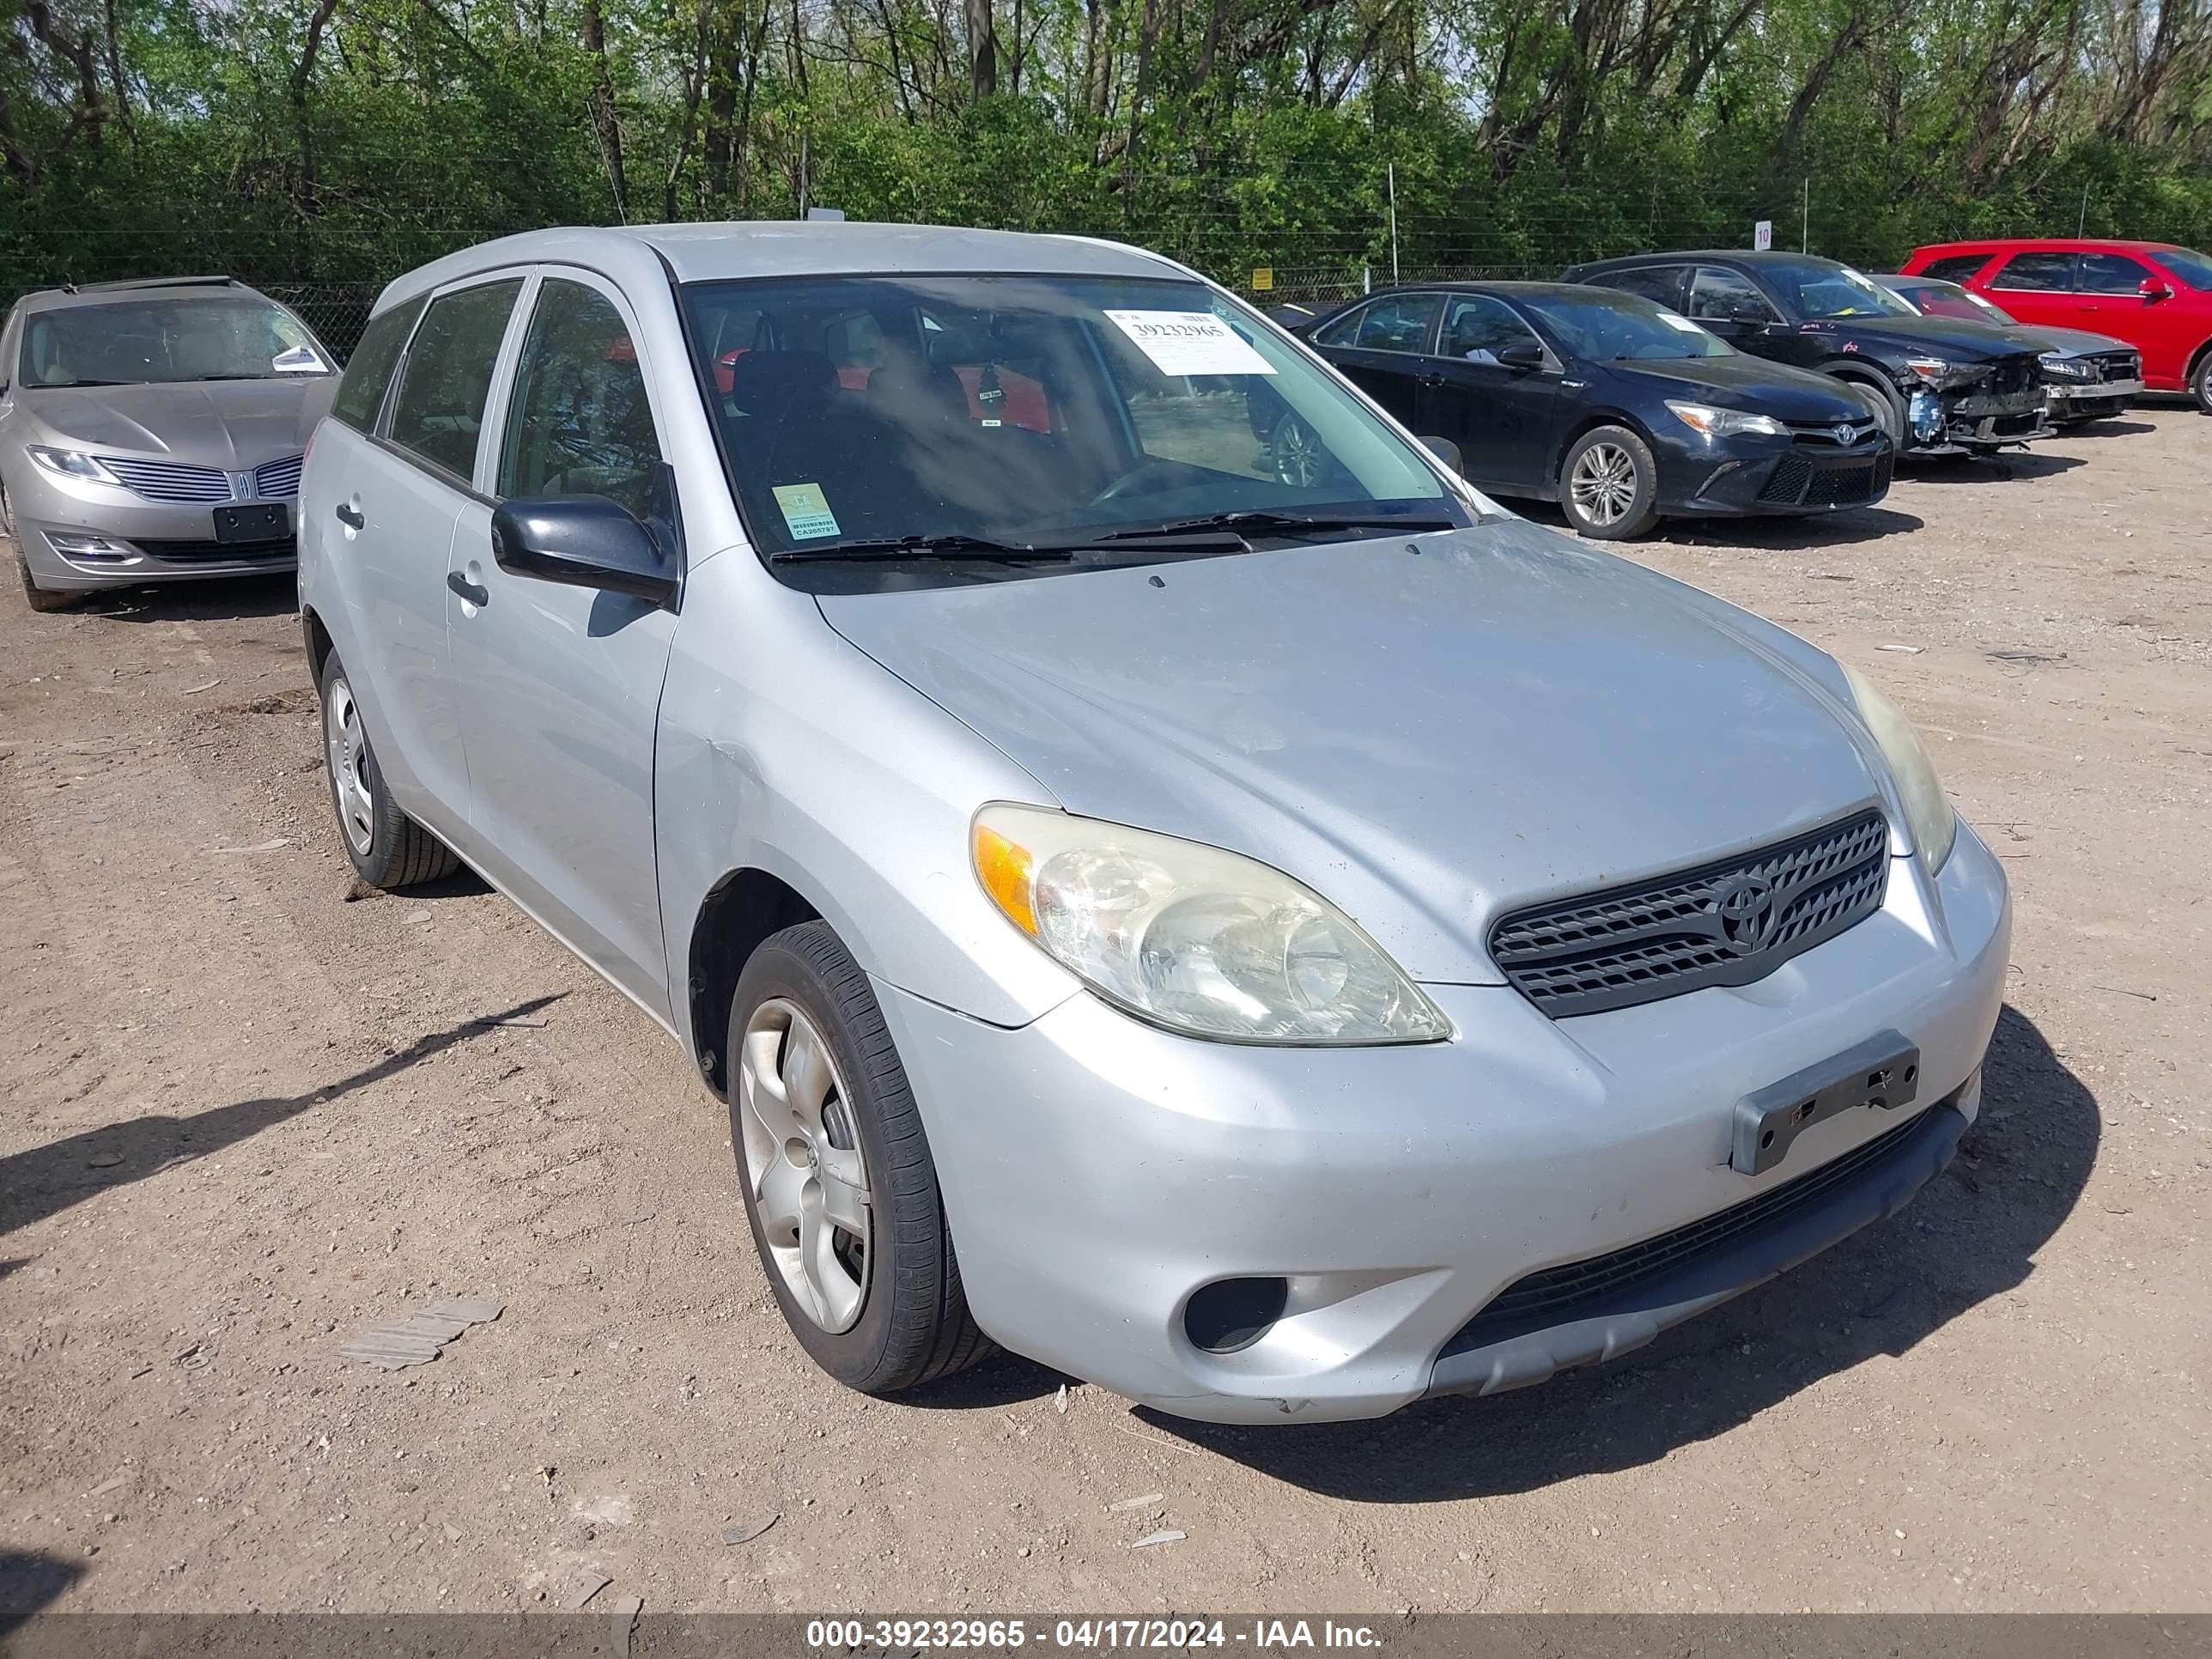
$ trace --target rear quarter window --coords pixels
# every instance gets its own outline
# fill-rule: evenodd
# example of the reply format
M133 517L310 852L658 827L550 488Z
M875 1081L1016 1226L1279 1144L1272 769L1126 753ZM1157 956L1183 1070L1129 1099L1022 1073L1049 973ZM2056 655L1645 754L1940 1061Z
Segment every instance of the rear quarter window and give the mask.
M1930 278L1962 283L1988 263L1990 256L1985 253L1949 255L1932 261L1914 274Z
M399 356L426 301L419 297L382 313L369 321L346 368L331 411L338 421L364 433L372 430Z

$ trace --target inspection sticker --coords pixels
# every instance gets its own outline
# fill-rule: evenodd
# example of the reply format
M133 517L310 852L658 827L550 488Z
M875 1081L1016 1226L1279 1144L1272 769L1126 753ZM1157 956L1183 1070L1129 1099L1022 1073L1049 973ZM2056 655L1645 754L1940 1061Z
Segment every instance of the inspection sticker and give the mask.
M789 534L797 540L838 534L840 528L818 483L805 483L775 486L773 492L784 517Z
M1161 372L1169 375L1216 375L1273 374L1275 371L1254 347L1212 313L1130 310L1107 310L1103 314L1121 329Z

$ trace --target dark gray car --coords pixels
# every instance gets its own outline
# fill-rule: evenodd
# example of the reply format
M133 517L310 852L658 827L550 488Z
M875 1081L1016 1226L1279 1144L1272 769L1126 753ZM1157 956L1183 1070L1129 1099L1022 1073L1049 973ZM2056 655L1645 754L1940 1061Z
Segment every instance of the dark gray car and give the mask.
M1954 283L1924 276L1883 275L1873 279L1923 316L1981 321L2011 330L2039 347L2051 425L2070 427L2123 414L2143 392L2141 352L2118 338L2087 331L2023 323L1981 295Z
M0 329L0 532L12 538L26 597L35 610L56 609L77 592L144 583L292 568L295 560L292 512L302 464L305 404L328 388L336 362L298 316L262 294L224 276L66 287L34 292L18 301Z

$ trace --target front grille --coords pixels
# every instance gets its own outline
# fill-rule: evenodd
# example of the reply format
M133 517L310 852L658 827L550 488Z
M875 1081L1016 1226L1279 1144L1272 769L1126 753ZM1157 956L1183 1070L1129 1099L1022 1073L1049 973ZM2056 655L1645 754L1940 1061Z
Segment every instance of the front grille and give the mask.
M1583 1317L1656 1279L1695 1266L1700 1259L1716 1255L1753 1230L1778 1223L1873 1170L1924 1125L1923 1110L1815 1169L1735 1205L1658 1236L1580 1261L1540 1270L1518 1279L1491 1300L1444 1347L1443 1355L1461 1353Z
M296 541L291 537L252 542L222 542L212 540L171 540L137 538L131 544L148 556L173 562L268 562L296 559Z
M1887 887L1888 829L1881 810L1870 806L1843 820L1759 851L1694 869L1513 912L1491 930L1491 953L1507 979L1542 1012L1556 1018L1643 1004L1713 985L1746 985L1880 909Z
M144 499L166 503L198 503L229 501L234 497L229 476L219 469L161 461L103 456L97 458L121 483Z
M1850 422L1808 423L1792 423L1790 428L1794 443L1820 448L1850 447L1869 439L1875 434L1876 423L1870 418Z
M295 456L267 463L256 469L253 476L255 494L261 498L281 499L295 497L298 493L304 461L304 455Z
M1887 492L1890 459L1886 454L1855 466L1831 466L1814 472L1802 499L1808 506L1848 506L1863 504Z
M2140 360L2135 354L2107 354L2090 361L2097 380L2101 382L2131 381L2140 379Z
M2004 398L2041 389L2042 368L2039 356L2024 356L2003 360L1994 366L1989 377L1973 389L1976 392Z

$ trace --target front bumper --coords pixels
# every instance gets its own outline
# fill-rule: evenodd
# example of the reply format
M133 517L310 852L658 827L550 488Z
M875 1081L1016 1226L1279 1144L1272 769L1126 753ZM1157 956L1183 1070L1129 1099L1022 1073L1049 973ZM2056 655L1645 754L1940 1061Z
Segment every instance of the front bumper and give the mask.
M2031 390L2001 394L1989 393L1972 387L1938 392L1924 389L1915 390L1908 398L1906 424L1911 453L1922 455L1983 452L2026 444L2051 434L2046 389L2039 380ZM1939 430L1933 436L1920 437L1917 415L1920 398L1934 398L1940 410Z
M1554 1023L1507 987L1428 987L1456 1029L1451 1042L1398 1048L1303 1051L1197 1042L1133 1022L1085 994L1017 1030L989 1027L879 982L877 991L923 1112L971 1310L1001 1344L1169 1413L1216 1421L1310 1421L1378 1416L1432 1392L1509 1386L1623 1349L1763 1279L1900 1202L1911 1187L1887 1164L1811 1231L1742 1260L1705 1259L1705 1279L1650 1285L1646 1302L1521 1335L1515 1356L1453 1345L1481 1310L1526 1275L1658 1238L1804 1176L1898 1126L1872 1108L1812 1124L1778 1167L1749 1178L1729 1167L1735 1102L1890 1029L1920 1049L1929 1148L1978 1108L1978 1071L2000 1006L2010 929L2001 867L1968 830L1938 881L1928 884L1909 859L1896 862L1883 910L1756 982ZM1182 1314L1194 1291L1238 1275L1287 1279L1284 1314L1252 1344L1230 1354L1203 1352L1188 1339Z
M52 592L86 592L161 581L198 580L290 570L297 564L294 536L245 543L221 543L216 540L212 505L174 505L149 501L116 486L54 478L27 465L10 477L9 507L15 540L38 586ZM288 520L296 527L296 501L255 497L221 506L286 506ZM88 538L105 542L106 549L87 550L80 544Z
M1873 505L1887 495L1892 479L1895 452L1885 439L1843 447L1777 440L1740 441L1738 453L1717 446L1717 453L1686 452L1678 469L1686 486L1678 495L1667 490L1667 464L1662 460L1662 508L1691 514L1719 515L1806 514Z

